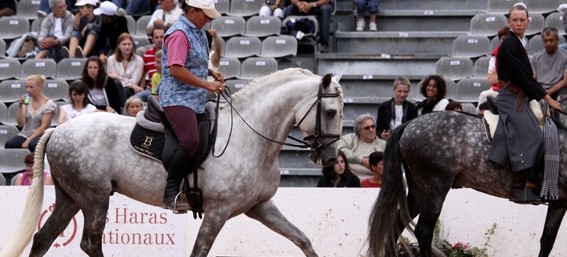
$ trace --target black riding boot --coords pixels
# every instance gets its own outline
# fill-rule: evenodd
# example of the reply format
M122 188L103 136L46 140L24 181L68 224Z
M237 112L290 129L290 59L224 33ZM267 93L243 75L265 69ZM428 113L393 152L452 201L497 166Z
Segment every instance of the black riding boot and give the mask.
M534 188L533 184L528 181L528 177L530 174L530 169L526 169L513 173L513 182L510 196L511 196L509 200L519 204L540 204L545 202L538 195L533 192Z
M189 205L181 193L179 198L177 196L180 191L180 185L187 172L189 167L190 159L185 149L180 144L175 150L171 157L168 172L164 194L162 208L175 210L173 212L185 212L190 209Z

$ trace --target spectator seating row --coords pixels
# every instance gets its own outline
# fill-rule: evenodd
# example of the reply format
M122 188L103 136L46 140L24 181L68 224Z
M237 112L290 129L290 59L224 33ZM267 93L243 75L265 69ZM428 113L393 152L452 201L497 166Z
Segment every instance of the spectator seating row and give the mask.
M278 36L271 36L261 40L257 37L249 36L236 36L232 37L227 41L221 40L221 44L225 43L221 47L223 57L244 58L254 56L279 58L280 57L293 56L297 55L298 43L294 37L286 35L280 35Z
M249 79L247 80L258 78L272 73L278 70L278 63L275 58L271 57L250 57L241 62L240 62L238 58L228 57L222 57L220 61L219 71L223 73L226 79L234 78L243 79Z
M85 58L66 58L57 63L52 59L27 59L21 64L18 59L7 58L5 59L0 59L0 80L11 79L24 79L28 76L34 74L41 74L48 78L56 78L64 80L71 80L80 78L84 65L87 59Z
M11 79L9 80L4 80L0 81L0 102L7 103L14 102L20 99L26 92L25 79L17 79L13 80ZM69 91L69 85L66 80L58 79L47 79L44 83L43 91L46 96L55 101L62 100L68 100ZM0 114L0 124L2 119Z
M488 37L479 35L459 35L453 42L452 51L451 56L460 57L467 57L474 58L484 56L489 56L493 49L495 49L500 44L498 37L494 37L491 41ZM528 41L528 55L532 56L538 52L544 50L544 47L541 35L537 34L530 37ZM563 36L559 36L559 44L565 43L565 39Z
M491 13L477 13L471 20L469 33L472 35L495 36L501 27L507 26L507 20L505 14ZM558 12L554 12L547 15L547 17L540 13L534 13L530 7L529 11L531 21L525 33L528 36L540 33L544 27L554 27L558 29L562 35L564 34L563 25L562 14Z
M520 2L524 2L528 7L530 14L535 13L549 13L554 11L562 2L561 0L525 0ZM508 13L510 8L512 4L516 3L518 1L502 0L488 0L488 5L487 12L491 13L506 14Z

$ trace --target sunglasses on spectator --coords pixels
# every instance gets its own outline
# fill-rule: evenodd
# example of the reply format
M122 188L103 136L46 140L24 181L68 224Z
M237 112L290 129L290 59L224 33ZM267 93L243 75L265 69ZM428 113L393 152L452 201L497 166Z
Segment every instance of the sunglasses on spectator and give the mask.
M376 129L376 125L370 125L362 128L365 130L367 130Z

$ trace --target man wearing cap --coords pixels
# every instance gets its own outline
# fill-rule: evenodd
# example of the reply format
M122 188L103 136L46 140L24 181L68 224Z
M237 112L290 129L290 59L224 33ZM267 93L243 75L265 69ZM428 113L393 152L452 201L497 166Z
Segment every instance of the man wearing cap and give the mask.
M204 113L207 99L207 90L220 93L224 90L224 75L208 68L208 42L202 27L211 20L221 16L214 6L214 0L183 0L181 7L184 12L166 33L164 42L162 59L163 67L162 79L159 86L160 103L178 141L177 146L168 146L163 149L176 149L170 154L164 154L163 159L164 166L168 172L162 207L168 209L175 209L179 211L189 210L189 205L178 200L175 207L174 202L183 178L189 170L187 170L199 144L197 115ZM212 76L216 81L207 81L207 75Z
M65 58L80 58L89 56L95 45L98 37L97 24L100 23L100 18L94 14L94 9L98 5L98 0L79 0L75 5L79 8L79 12L75 15L74 28L69 45L69 48L65 47L62 48L62 56ZM83 48L80 48L82 44Z

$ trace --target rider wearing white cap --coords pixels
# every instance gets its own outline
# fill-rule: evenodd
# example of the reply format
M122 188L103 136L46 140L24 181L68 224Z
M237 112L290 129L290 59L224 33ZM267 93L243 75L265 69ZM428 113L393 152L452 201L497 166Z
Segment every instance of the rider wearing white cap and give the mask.
M189 210L189 205L184 202L173 204L184 176L189 172L188 168L199 144L197 115L203 114L207 98L207 91L221 93L224 89L224 75L208 68L208 42L202 27L212 19L221 16L214 6L214 0L184 0L181 5L184 14L176 21L166 33L163 46L162 69L162 79L159 85L160 103L163 108L166 117L178 141L177 145L172 147L166 144L165 149L175 149L170 153L164 153L163 162L168 174L162 207L168 209L174 209L178 211ZM216 81L207 81L207 75L212 76Z

